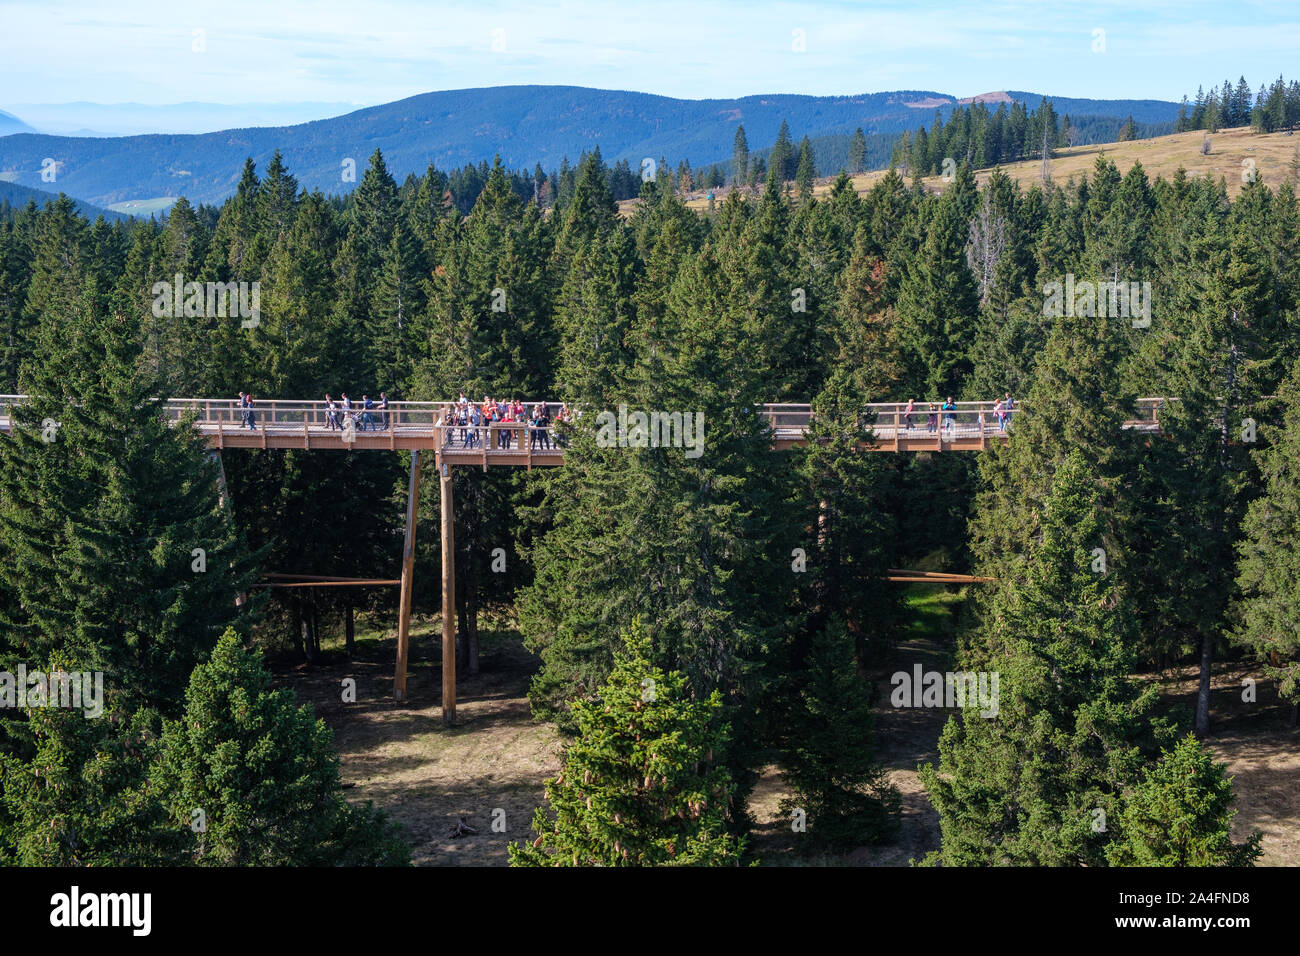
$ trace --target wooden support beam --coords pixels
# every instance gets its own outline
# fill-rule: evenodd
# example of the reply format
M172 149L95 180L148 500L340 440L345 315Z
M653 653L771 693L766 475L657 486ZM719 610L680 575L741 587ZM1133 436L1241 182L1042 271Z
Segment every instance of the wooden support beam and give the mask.
M420 449L413 449L408 489L408 500L400 588L397 657L395 671L394 698L398 704L406 701L406 676L409 651L409 632L414 564L414 551L417 519L420 476Z
M442 570L442 703L444 724L450 726L454 723L456 703L455 585L454 548L454 512L452 483L449 463L439 462L439 471L441 491L441 548Z
M401 579L376 579L372 580L342 581L300 581L290 582L270 581L258 582L254 587L296 588L307 587L389 586L403 584Z
M219 500L219 507L225 511L232 524L234 520L233 506L229 495L223 461L219 450L212 450L208 453L214 462L217 469L217 488ZM235 607L243 607L248 601L248 592L242 592L236 596Z

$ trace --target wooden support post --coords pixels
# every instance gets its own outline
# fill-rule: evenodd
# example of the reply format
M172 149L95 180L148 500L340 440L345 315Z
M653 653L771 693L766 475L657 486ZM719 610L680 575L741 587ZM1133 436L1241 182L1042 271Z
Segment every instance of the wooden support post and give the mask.
M900 449L901 415L899 410L896 406L894 417L894 452L897 453Z
M420 476L420 452L418 448L412 450L411 468L408 489L408 503L400 587L397 660L395 670L394 700L399 704L406 701L406 676L409 647L409 632L414 564L414 551L417 519Z
M234 519L233 506L229 495L223 461L219 450L210 450L208 453L215 464L217 469L217 488L219 500L219 507L225 511L233 525ZM242 592L236 596L235 607L243 607L248 601L248 592Z
M456 702L455 577L454 556L454 508L450 465L444 461L439 463L441 494L442 619L442 703L444 724L450 726L454 723Z

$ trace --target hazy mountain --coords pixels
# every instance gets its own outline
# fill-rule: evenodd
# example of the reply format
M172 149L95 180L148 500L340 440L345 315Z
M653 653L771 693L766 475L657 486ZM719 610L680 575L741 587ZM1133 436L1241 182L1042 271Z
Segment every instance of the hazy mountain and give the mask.
M5 204L15 209L23 207L30 201L35 201L39 208L58 199L57 193L27 187L0 180L0 218L4 215ZM77 206L79 212L92 221L101 215L108 221L124 220L132 218L128 215L97 207L79 200Z
M105 104L86 102L56 104L16 103L10 108L24 116L34 129L12 130L8 132L30 131L65 136L121 136L163 133L197 134L222 130L238 126L279 126L296 124L339 115L356 109L358 104L337 102L287 102L256 104L223 104L190 102L162 105L131 103Z
M17 117L0 109L0 137L14 133L35 132L34 128Z
M556 169L565 155L574 162L582 151L599 146L607 162L627 157L636 167L643 157L689 160L695 168L730 158L736 125L743 122L751 150L771 145L784 119L795 139L850 134L860 125L867 134L893 134L931 124L936 110L946 115L958 100L934 91L902 91L835 97L772 94L732 99L684 100L641 93L552 86L511 86L428 93L332 118L291 126L242 128L195 135L169 133L115 138L93 138L23 134L0 137L0 174L39 189L42 159L49 157L59 162L58 189L101 206L131 199L184 195L196 202L216 202L233 193L245 157L252 156L261 169L277 148L302 185L332 193L350 192L356 183L343 180L346 160L353 160L359 178L371 153L381 147L390 168L399 179L432 163L445 170L500 155L509 167ZM1178 105L1157 101L1102 101L1053 98L1058 113L1134 118L1142 124L1174 120ZM1043 96L1012 91L1007 95L1035 108Z

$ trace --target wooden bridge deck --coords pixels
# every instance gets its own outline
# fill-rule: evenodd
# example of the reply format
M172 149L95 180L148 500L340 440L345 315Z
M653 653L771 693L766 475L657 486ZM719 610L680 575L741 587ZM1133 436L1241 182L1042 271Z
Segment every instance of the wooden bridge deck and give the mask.
M442 423L447 409L456 407L446 402L393 402L387 411L373 410L367 423L364 410L354 409L352 428L329 427L322 401L259 401L255 407L255 425L248 427L235 399L173 399L163 404L164 412L173 423L192 413L195 426L215 449L260 449L285 448L349 451L429 450L451 465L550 467L563 463L564 453L554 427L542 430L515 423L463 428ZM863 448L880 452L974 452L1006 440L1008 433L997 421L992 402L961 402L953 412L913 410L910 423L903 403L876 403L866 406L865 421L873 421L871 442L864 429ZM773 446L779 450L804 443L812 408L806 404L768 404L760 407L772 428ZM1124 427L1157 431L1156 418L1162 399L1140 399L1137 418ZM9 431L8 406L23 402L23 396L0 396L0 433ZM532 433L546 431L549 444ZM1024 414L1017 406L1011 418ZM547 402L553 412L560 403Z

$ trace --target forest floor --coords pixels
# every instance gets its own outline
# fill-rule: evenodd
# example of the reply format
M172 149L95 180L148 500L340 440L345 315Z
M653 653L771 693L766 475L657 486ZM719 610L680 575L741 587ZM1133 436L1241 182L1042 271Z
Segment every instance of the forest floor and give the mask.
M370 799L401 825L412 847L412 861L417 865L507 865L507 843L528 837L534 810L544 804L544 781L559 772L559 736L550 724L533 722L525 694L538 662L523 646L517 631L480 630L480 675L458 677L456 724L450 731L442 727L440 623L436 617L413 622L407 689L410 706L397 708L392 701L395 636L362 635L360 620L356 652L349 662L338 645L330 650L327 664L298 668L290 683L332 727L341 759L341 775L349 800ZM349 676L356 680L356 703L342 703L341 681ZM451 837L460 817L478 833Z
M348 799L372 799L404 828L416 865L506 865L508 842L531 838L531 816L544 802L544 781L559 772L560 737L552 725L531 720L526 693L538 660L524 649L517 630L485 626L481 633L481 673L458 678L457 725L448 732L441 723L439 626L437 616L414 622L408 685L410 706L398 709L391 701L394 634L359 630L356 651L349 662L339 644L327 645L327 660L314 666L276 666L277 683L294 688L334 730ZM937 741L950 712L942 708L895 708L890 706L891 674L921 664L924 671L949 669L955 614L963 599L961 590L915 584L906 596L913 621L887 663L875 672L878 756L902 799L902 824L893 842L830 857L799 853L800 838L778 807L789 791L776 767L765 768L750 798L754 846L767 865L906 866L939 847L938 817L918 780L917 765L938 761ZM1241 841L1254 828L1264 833L1262 866L1300 866L1300 730L1289 726L1290 709L1278 702L1272 683L1242 663L1215 667L1210 747L1234 779L1237 814L1232 837ZM1192 666L1142 678L1160 681L1162 708L1194 705L1197 674ZM1257 680L1259 702L1242 702L1242 679ZM355 678L357 703L342 703L342 680ZM452 837L459 817L478 833Z

